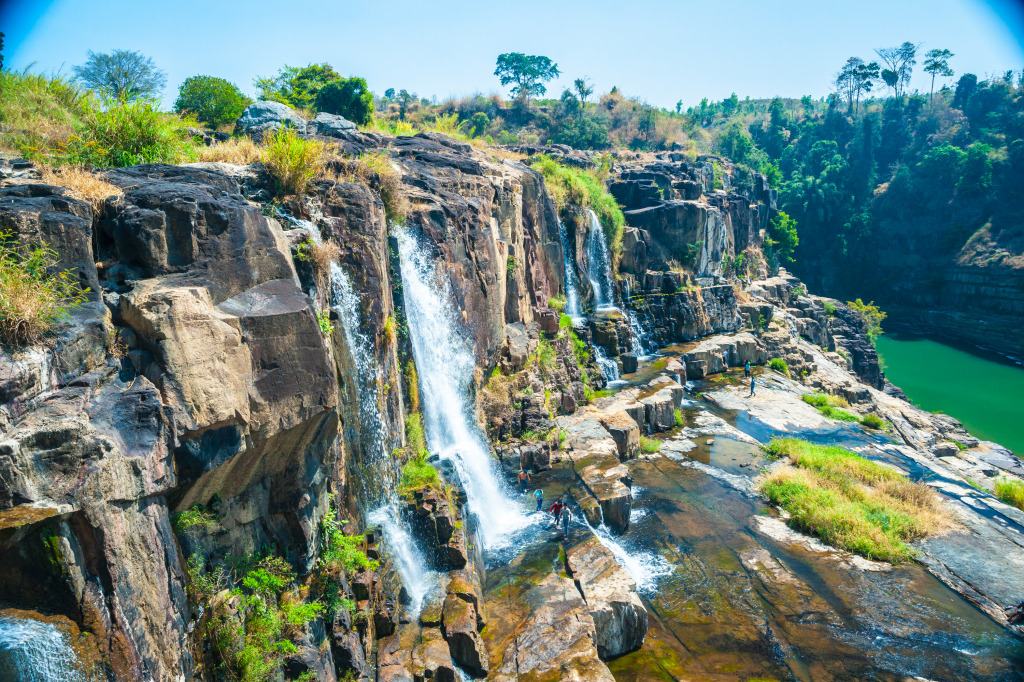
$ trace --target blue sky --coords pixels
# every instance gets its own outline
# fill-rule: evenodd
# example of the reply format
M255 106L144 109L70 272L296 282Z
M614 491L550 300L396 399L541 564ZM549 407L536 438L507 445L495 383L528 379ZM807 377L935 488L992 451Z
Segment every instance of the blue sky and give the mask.
M555 97L578 76L590 76L601 94L616 85L627 94L670 108L680 98L689 107L705 96L719 100L735 92L741 97L825 95L837 70L848 56L874 57L872 48L896 45L906 40L923 43L922 50L947 47L957 54L951 64L957 73L995 74L1024 68L1024 11L1010 0L758 0L634 1L518 0L511 2L461 2L309 0L293 3L249 1L145 0L0 0L0 29L7 34L6 61L9 67L66 72L86 59L86 50L138 49L150 56L169 74L164 106L172 104L181 81L192 74L224 76L252 95L252 77L272 74L283 64L299 65L327 61L344 75L362 75L377 94L392 86L439 98L501 91L493 72L496 54L513 51L547 55L557 62L564 75L548 89ZM912 86L927 91L928 82L919 65Z

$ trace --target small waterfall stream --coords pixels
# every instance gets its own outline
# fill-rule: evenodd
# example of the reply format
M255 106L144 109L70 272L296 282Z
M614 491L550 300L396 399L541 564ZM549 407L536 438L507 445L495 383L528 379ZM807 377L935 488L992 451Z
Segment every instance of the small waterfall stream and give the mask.
M670 574L673 570L671 564L662 556L654 552L630 551L616 538L603 523L596 528L589 526L601 543L610 550L619 564L626 569L637 585L638 592L642 594L649 594L657 589L659 579Z
M436 263L427 249L406 228L396 227L394 231L399 246L404 302L413 352L419 378L428 447L431 451L452 462L467 495L469 508L479 519L485 547L492 548L506 544L511 533L527 525L529 521L518 502L512 499L500 477L485 436L478 426L470 399L475 368L474 355L456 320L456 310L443 269L443 263Z
M381 528L388 549L395 563L411 601L410 608L413 614L417 614L425 598L438 583L438 574L427 569L425 559L418 550L415 540L408 531L406 524L402 522L397 505L392 503L380 507L369 515L368 520Z
M84 682L77 657L66 634L52 624L41 620L5 616L0 618L0 680L17 680L21 682Z
M598 217L593 210L588 209L590 224L587 239L588 278L594 293L594 299L595 309L600 311L614 309L614 292L610 252L607 243L606 235Z
M566 229L563 222L559 217L558 221L559 233L563 251L563 258L566 298L567 299L565 312L573 319L574 324L582 322L585 318L580 300L579 289L579 280L574 263L574 250L570 248Z

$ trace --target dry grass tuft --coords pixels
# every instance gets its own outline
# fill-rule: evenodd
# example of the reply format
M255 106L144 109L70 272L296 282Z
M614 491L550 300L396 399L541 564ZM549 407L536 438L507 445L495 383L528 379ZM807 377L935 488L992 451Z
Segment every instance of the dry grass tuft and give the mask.
M319 175L324 169L327 157L327 146L320 141L301 138L291 129L282 129L264 135L264 163L277 182L278 190L282 195L293 194L299 195L303 194L310 180Z
M231 163L241 165L245 165L265 160L263 149L250 138L246 137L235 138L206 147L201 147L198 152L200 162L214 162Z
M389 154L385 150L380 152L363 154L353 160L344 160L344 176L367 186L378 194L384 204L387 220L402 223L409 213L409 203L402 182L401 173L393 165Z
M301 260L309 262L313 271L316 288L322 304L326 305L330 294L331 268L332 263L336 262L340 256L341 251L339 245L333 240L329 239L321 242L308 241L299 245L297 257Z
M90 171L80 166L68 166L55 169L47 166L40 166L39 170L42 181L48 184L67 188L73 197L88 202L96 214L101 210L106 199L112 196L123 196L122 189L104 181Z
M839 447L814 444L794 438L774 439L767 448L770 454L789 457L791 464L776 469L760 480L760 488L767 498L791 514L789 524L800 530L813 533L829 544L872 559L897 563L913 559L914 553L907 542L945 531L953 526L937 493L929 486L911 481L900 472Z

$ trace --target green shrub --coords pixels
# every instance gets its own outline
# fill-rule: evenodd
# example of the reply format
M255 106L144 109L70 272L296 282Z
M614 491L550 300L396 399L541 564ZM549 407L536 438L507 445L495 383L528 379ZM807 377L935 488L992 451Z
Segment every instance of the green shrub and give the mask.
M889 422L872 413L867 413L861 419L861 424L868 428L879 430L888 430L890 426Z
M768 363L768 367L772 370L789 377L791 376L786 362L780 358L772 358Z
M324 169L326 146L319 141L301 138L291 128L283 128L264 135L264 162L275 181L279 194L302 194L310 181Z
M548 307L560 313L564 313L567 303L567 299L565 296L557 295L548 299Z
M832 317L836 316L837 312L837 306L832 301L827 301L824 305L824 311L828 317Z
M849 307L862 315L865 321L867 329L866 332L869 340L873 343L882 332L882 323L888 315L872 302L868 303L864 303L859 297L854 301L847 301Z
M252 100L241 92L237 86L222 78L210 76L196 75L186 79L179 88L179 94L174 106L177 112L194 116L197 120L215 128L234 123Z
M790 513L789 524L799 530L813 533L829 544L876 560L899 562L913 558L913 550L905 543L938 531L947 524L938 496L929 486L911 481L898 471L869 460L841 447L815 444L794 438L773 439L765 448L771 456L789 456L791 464L774 470L760 482L760 489L768 499Z
M996 480L994 486L994 491L997 498L1004 502L1020 509L1024 511L1024 482L1003 476Z
M661 449L661 441L641 435L639 439L640 443L640 450L648 455L656 452Z
M322 335L328 339L335 329L330 319L329 311L323 310L317 314L317 319Z
M420 457L425 458L429 456L427 448L421 415L417 412L410 412L405 419L405 430L408 458Z
M426 487L439 485L440 481L437 470L427 460L423 453L407 461L401 468L400 493L405 494Z
M538 364L542 377L547 380L553 377L556 367L557 357L553 346L546 340L542 338L539 342L536 356Z
M23 243L10 231L0 231L0 342L13 345L39 343L60 324L69 320L72 312L86 301L87 288L83 288L73 272L59 269L59 255L44 242L34 245Z
M172 522L175 531L179 534L198 531L209 531L215 529L218 525L214 516L201 505L193 505L191 508L173 515Z
M684 426L684 419L682 414L679 409L674 409L674 416L675 426L680 427Z
M77 134L69 137L65 143L52 149L51 161L59 165L92 165L98 167L120 167L149 163L164 163L175 164L197 160L197 146L187 129L195 122L157 111L153 102L141 101L130 103L120 103L104 111L96 111L87 116Z

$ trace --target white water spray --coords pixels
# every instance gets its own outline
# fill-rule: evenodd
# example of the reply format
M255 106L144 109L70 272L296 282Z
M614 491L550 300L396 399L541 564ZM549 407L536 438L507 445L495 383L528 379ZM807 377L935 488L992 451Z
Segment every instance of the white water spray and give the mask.
M520 504L511 498L501 480L484 435L477 424L470 400L475 366L472 350L459 327L449 285L441 263L436 264L424 246L404 228L396 227L394 231L399 247L405 309L420 386L427 439L430 450L453 463L467 496L469 509L478 516L485 546L492 549L507 544L511 533L527 525L529 521Z
M661 578L670 574L673 570L671 564L663 557L653 552L629 551L615 538L606 526L602 523L598 528L591 528L599 541L612 552L618 563L626 569L637 585L638 592L648 594L656 590L658 582Z
M594 303L597 310L608 310L615 309L614 302L614 290L612 280L611 258L604 231L599 219L593 210L588 209L590 223L587 241L588 278L594 293Z
M368 520L382 529L387 548L395 563L411 601L410 608L413 614L418 614L425 598L438 584L438 574L426 568L426 564L406 526L400 519L397 507L394 503L382 506L369 515Z
M67 635L50 623L29 618L1 617L0 622L0 679L30 682L79 682L83 680L78 661Z

